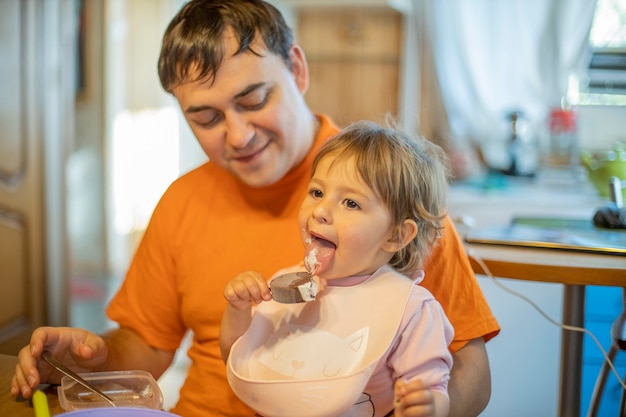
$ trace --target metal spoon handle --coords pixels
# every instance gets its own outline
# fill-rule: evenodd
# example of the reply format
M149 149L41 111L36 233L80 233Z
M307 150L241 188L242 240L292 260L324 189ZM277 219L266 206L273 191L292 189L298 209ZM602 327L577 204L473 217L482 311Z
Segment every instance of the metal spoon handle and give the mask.
M84 387L96 394L102 398L112 406L116 408L116 406L113 400L91 384L85 380L73 371L65 366L58 360L48 351L44 351L42 354L43 359L60 372L69 377Z

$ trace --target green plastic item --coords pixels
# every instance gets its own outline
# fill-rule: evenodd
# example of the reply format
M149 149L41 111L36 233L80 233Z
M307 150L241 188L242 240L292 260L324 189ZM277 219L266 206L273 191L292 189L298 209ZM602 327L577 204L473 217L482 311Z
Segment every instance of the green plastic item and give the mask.
M583 150L581 153L581 162L587 171L589 180L593 185L601 196L607 198L610 196L610 178L614 176L623 181L626 181L626 151L622 142L617 142L612 150L604 151L595 151ZM626 198L626 190L622 190L624 198Z

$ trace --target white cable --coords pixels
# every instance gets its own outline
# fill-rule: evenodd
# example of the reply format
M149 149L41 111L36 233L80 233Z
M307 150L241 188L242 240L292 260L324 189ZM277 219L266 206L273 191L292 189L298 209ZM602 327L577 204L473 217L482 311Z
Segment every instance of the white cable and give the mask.
M534 302L524 295L509 288L500 282L491 272L483 260L479 256L475 254L472 248L468 245L466 245L468 256L474 259L480 266L488 277L499 287L505 291L525 301L533 307L542 316L551 323L565 330L585 333L590 336L597 346L608 364L611 370L624 390L626 390L626 384L619 374L613 363L597 338L591 331L585 328L574 326L564 324L553 319L549 316L538 306Z

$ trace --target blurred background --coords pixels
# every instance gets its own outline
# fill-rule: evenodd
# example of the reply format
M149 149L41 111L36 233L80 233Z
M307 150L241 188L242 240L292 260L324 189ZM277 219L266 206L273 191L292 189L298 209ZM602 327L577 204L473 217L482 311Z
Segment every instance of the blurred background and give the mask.
M156 70L161 38L170 19L182 5L183 0L0 0L0 243L0 276L4 285L0 297L0 353L14 353L26 343L33 328L44 324L81 326L99 332L110 326L103 314L104 306L123 278L125 270L159 197L173 179L207 160L186 125L173 98L161 90ZM341 126L358 119L384 120L386 114L394 115L406 129L417 130L446 149L451 157L456 181L483 181L489 173L511 170L511 127L513 122L523 147L512 175L530 175L568 184L586 184L588 173L578 157L581 151L606 152L626 141L626 0L366 0L273 0L287 18L306 53L312 76L307 99L314 111L331 115Z

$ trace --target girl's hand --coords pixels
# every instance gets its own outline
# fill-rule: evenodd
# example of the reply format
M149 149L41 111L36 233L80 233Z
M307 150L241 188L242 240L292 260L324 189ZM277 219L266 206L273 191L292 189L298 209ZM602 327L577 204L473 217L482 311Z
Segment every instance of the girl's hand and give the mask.
M253 271L248 271L239 274L234 278L228 282L224 290L224 296L231 306L238 310L248 309L253 303L258 304L264 301L268 301L272 299L268 283L260 273Z
M420 379L409 382L401 380L396 381L394 388L394 417L425 417L436 416L435 411L435 399L432 390Z

